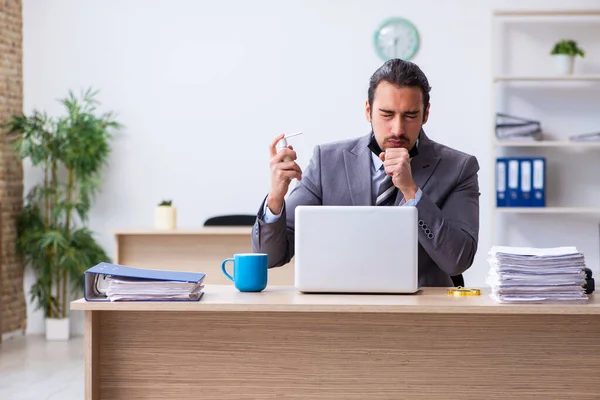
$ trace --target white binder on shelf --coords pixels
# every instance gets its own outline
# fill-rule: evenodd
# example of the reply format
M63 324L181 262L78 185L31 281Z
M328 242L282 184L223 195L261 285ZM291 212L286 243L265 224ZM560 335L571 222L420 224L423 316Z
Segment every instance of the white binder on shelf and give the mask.
M496 163L496 207L508 207L507 179L507 158L497 158Z
M522 159L520 162L520 198L519 207L528 207L532 206L532 159Z
M546 207L546 202L545 198L546 196L546 160L544 157L532 158L532 196L531 205L535 207Z
M510 158L507 163L508 171L507 182L508 180L507 190L508 198L507 202L507 206L512 207L519 207L521 202L520 189L520 176L519 171L520 167L520 163L518 159Z

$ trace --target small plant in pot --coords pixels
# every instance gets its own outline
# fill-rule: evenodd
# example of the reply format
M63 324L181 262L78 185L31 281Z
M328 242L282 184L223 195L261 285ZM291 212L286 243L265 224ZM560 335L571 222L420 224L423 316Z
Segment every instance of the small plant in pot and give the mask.
M574 69L574 60L576 56L584 57L585 53L578 45L576 41L564 39L556 43L551 51L551 55L555 58L557 71L559 74L568 75L572 74Z
M176 229L176 208L172 204L172 200L164 200L155 208L155 228L163 230L168 229Z

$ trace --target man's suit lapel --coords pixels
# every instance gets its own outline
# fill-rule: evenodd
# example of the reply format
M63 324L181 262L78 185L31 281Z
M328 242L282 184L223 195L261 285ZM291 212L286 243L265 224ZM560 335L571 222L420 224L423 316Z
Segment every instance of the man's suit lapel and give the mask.
M436 168L440 160L440 157L434 154L432 143L422 130L419 140L419 144L418 148L419 152L417 156L412 159L411 164L411 168L413 179L418 187L423 190L428 181ZM395 205L399 205L404 203L403 194L398 190Z
M344 151L344 160L347 182L348 182L351 199L353 205L370 205L372 201L371 196L371 187L372 183L371 174L371 165L372 167L371 153L368 146L370 136L365 136L359 140L354 148L350 151Z

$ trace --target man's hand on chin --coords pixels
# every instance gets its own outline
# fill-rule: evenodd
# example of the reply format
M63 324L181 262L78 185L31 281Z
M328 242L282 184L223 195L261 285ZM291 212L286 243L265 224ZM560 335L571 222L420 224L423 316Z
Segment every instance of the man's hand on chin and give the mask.
M410 200L415 198L418 188L412 177L412 173L410 163L410 157L407 149L403 148L388 148L385 152L381 153L380 157L384 163L384 166L386 174L392 177L392 182L403 194L406 201Z

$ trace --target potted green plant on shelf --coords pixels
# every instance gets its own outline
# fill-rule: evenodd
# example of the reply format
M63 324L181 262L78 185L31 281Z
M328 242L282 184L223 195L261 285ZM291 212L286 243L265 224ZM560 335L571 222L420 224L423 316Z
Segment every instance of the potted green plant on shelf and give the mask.
M572 74L574 69L574 60L576 56L585 57L585 52L578 45L576 41L563 39L555 44L551 51L551 55L555 58L557 71L559 74L566 75Z
M30 292L32 302L44 312L46 327L46 339L51 340L69 340L69 318L68 307L69 295L83 288L83 271L97 263L110 260L105 251L97 242L92 231L86 226L92 201L101 184L101 171L107 160L110 152L110 130L120 128L120 124L113 120L112 113L97 114L95 96L97 92L87 91L78 99L71 93L60 101L65 108L66 114L56 119L36 110L29 115L13 115L7 123L8 137L21 159L29 161L34 170L40 171L40 181L28 191L22 212L17 217L17 249L27 264L33 268L36 278Z
M176 229L176 208L172 204L172 200L164 200L155 208L155 228L160 230L171 229Z

